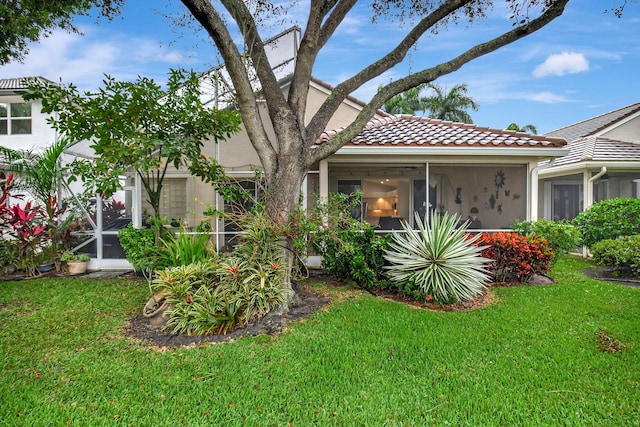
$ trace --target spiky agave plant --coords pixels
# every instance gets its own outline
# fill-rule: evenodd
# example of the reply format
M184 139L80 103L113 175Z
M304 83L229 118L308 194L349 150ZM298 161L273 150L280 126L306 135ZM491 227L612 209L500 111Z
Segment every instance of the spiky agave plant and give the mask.
M445 214L441 216L434 213L429 224L427 217L423 220L416 214L415 219L418 229L414 230L404 221L402 225L405 232L395 234L385 254L385 259L391 263L387 268L391 279L397 283L413 282L425 295L431 295L436 301L445 302L468 301L483 293L490 276L484 264L490 261L480 255L483 248L474 244L480 235L469 237L466 231L466 224L458 227L458 216Z

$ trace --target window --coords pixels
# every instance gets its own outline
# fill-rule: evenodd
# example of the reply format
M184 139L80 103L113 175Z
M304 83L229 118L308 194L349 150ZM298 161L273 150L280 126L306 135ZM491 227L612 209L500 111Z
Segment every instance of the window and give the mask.
M582 211L583 199L582 185L569 183L565 184L559 184L553 183L553 193L552 220L573 219Z
M0 103L0 135L8 135L31 134L32 130L31 104L27 103Z

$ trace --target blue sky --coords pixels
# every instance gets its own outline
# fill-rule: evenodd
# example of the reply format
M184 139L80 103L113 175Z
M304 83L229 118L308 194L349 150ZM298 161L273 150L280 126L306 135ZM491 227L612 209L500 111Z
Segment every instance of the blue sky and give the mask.
M477 125L501 129L513 121L521 125L533 124L543 133L640 101L640 4L630 3L623 17L619 19L603 10L623 0L571 0L563 16L535 34L470 63L452 74L440 78L437 82L449 88L458 83L467 83L471 97L479 104L479 111L470 114ZM81 18L77 21L85 36L57 31L41 42L33 45L24 63L12 63L0 67L0 78L40 75L55 81L77 84L81 89L92 90L99 86L105 72L119 79L133 79L139 74L163 82L169 69L182 67L202 71L221 62L214 47L204 34L188 27L176 27L168 16L178 17L185 9L178 0L150 2L129 0L121 15L112 21ZM385 53L405 34L396 22L382 20L374 25L370 21L365 1L349 15L320 55L314 71L315 77L334 85ZM356 92L354 96L367 101L379 84L455 56L470 47L511 27L502 1L495 1L496 6L490 18L478 21L469 26L464 22L423 39L403 63ZM300 0L297 7L290 9L284 23L274 24L265 30L266 37L274 35L296 23L304 28L304 8L308 1Z

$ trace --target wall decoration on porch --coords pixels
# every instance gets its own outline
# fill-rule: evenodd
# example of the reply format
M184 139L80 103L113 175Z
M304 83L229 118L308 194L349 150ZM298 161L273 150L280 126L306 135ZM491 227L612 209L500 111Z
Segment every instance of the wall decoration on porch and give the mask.
M503 210L502 209L502 203L500 203L497 208L498 213L501 214L502 214Z
M506 182L506 177L503 171L499 170L496 174L494 178L494 182L496 190L495 194L495 198L498 199L499 197L499 193L500 189L502 189Z
M512 197L513 200L517 200L521 198L519 197L521 197L519 193L514 193Z
M505 197L509 197L510 195L511 190L509 189L510 190L505 190L504 193L505 193Z
M494 179L495 185L497 189L501 189L504 185L506 181L505 173L501 170L499 170L496 174Z
M493 209L495 208L496 198L495 199L494 194L491 194L489 201L489 202L491 209Z
M457 187L456 190L456 194L454 202L457 204L461 204L462 203L461 196L461 192L462 188L461 187Z

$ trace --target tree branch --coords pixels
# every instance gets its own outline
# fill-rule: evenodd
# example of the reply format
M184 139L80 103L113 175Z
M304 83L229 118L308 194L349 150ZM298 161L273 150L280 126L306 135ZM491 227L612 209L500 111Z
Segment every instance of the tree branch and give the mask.
M272 145L260 117L256 94L252 87L242 55L236 46L222 18L208 0L181 0L195 18L213 39L224 61L225 66L231 77L238 98L239 108L242 114L244 127L262 162L265 169L272 169L277 163L277 154Z
M333 113L347 96L367 82L380 75L402 61L405 57L410 48L414 46L422 35L442 20L454 13L461 8L476 0L449 0L443 4L420 21L395 48L382 58L365 68L349 79L337 85L307 126L308 138L306 142L310 147L324 130Z
M539 17L497 37L487 42L477 45L451 60L423 70L382 87L373 97L369 103L363 108L354 121L335 137L316 149L311 151L309 155L308 164L312 164L334 153L346 143L358 134L381 106L392 96L423 83L428 83L442 76L453 72L474 59L487 54L537 31L562 14L569 0L558 0Z

